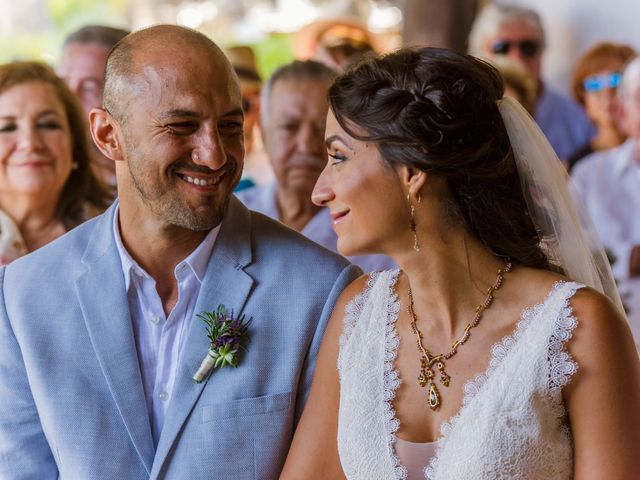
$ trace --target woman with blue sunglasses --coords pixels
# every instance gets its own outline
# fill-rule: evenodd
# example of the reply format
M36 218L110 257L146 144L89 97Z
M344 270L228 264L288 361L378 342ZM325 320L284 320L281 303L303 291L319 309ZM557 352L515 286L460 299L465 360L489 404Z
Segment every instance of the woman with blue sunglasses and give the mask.
M578 161L595 151L612 148L624 142L626 136L618 124L616 94L621 78L622 67L636 54L630 46L606 42L597 44L587 51L577 63L574 73L572 86L574 97L583 107L587 115L596 127L597 133L588 144L578 150L569 158L567 165L570 171Z

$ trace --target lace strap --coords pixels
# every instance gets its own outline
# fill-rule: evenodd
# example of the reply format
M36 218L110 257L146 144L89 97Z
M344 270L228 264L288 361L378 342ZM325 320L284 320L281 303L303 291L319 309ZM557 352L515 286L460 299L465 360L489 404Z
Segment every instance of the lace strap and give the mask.
M549 388L553 394L557 394L569 381L578 368L577 364L572 358L566 349L566 343L572 338L573 332L579 323L573 314L573 310L570 304L570 300L578 290L584 287L584 285L573 282L559 284L557 291L557 298L558 314L555 316L548 342Z
M347 304L345 308L345 314L343 322L344 326L343 333L340 338L340 346L347 342L351 335L369 297L372 289L376 283L381 272L379 271L374 271L369 273L366 285L363 291L354 296Z
M343 332L339 338L339 351L337 364L339 373L342 371L344 347L348 342L362 314L373 289L383 271L373 271L369 273L365 288L348 302L345 308L345 313L343 321Z
M397 357L397 350L400 344L400 340L397 333L396 324L399 315L400 301L395 289L400 270L390 272L386 295L387 299L386 310L385 337L384 362L383 397L384 424L386 435L387 446L394 474L396 480L406 480L408 473L406 467L401 464L395 449L396 433L400 426L393 404L397 390L401 383L399 373L394 367L394 362Z

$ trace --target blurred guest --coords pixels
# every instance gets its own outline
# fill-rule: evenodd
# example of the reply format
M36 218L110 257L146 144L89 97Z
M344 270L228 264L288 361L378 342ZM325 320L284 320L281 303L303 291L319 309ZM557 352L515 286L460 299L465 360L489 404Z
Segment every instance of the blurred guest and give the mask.
M320 20L307 25L297 33L294 42L298 58L305 59L311 59L321 62L339 73L368 54L375 54L376 50L373 44L373 37L364 25L355 20L337 18L328 20Z
M640 57L636 57L625 69L622 75L622 82L618 93L623 127L629 138L618 147L593 153L575 166L572 175L578 195L583 201L603 243L613 256L612 268L618 280L618 285L628 310L628 315L638 346L640 346L640 224L638 213L640 209Z
M3 167L0 173L0 264L5 264L48 243L88 218L99 213L108 205L108 195L90 167L90 158L81 109L74 96L60 78L46 65L34 62L15 62L0 66L0 161Z
M88 125L88 115L91 109L101 107L104 82L104 71L109 52L117 42L129 33L125 30L112 27L97 25L88 25L72 33L65 39L58 73L67 83L72 92L78 97L84 111L86 129ZM91 144L96 170L101 178L109 185L115 185L115 168L114 163L102 155L95 146Z
M279 220L286 225L331 250L337 251L337 237L332 227L332 217L328 209L314 205L311 199L311 193L320 174L327 163L327 153L324 138L325 124L328 110L327 93L336 73L324 64L312 60L295 61L276 70L267 82L262 92L261 127L265 149L273 167L275 178L272 182L240 192L238 196L249 208ZM366 271L390 267L394 264L385 255L350 257L351 261L362 267Z
M260 112L260 95L262 87L262 79L258 71L255 53L250 46L237 46L226 49L225 53L238 77L240 84L242 104L244 115L244 131L245 163L242 177L235 191L239 191L257 184L261 184L272 179L273 175L269 162L264 150L260 136L258 123Z
M492 64L498 69L505 83L505 91L504 95L514 98L527 110L529 114L533 115L535 111L536 89L536 84L530 76L526 68L521 62L507 57L497 57L492 60Z
M606 42L596 44L579 59L574 71L572 85L573 94L576 99L584 108L589 118L597 128L596 134L587 145L572 154L568 160L569 171L581 159L596 151L615 147L624 142L626 137L619 124L618 117L616 95L621 79L621 71L626 63L634 56L635 52L631 46Z
M324 63L338 71L343 71L366 55L376 53L366 35L366 31L348 29L341 26L336 26L326 31L320 38L315 56L315 59Z
M543 81L541 77L542 54L546 46L545 34L539 15L532 10L516 6L489 4L481 12L473 24L469 38L469 53L476 56L491 59L497 56L505 56L519 60L525 66L536 83L535 119L562 161L566 161L576 150L588 144L594 133L594 128L578 105L571 100L551 90Z

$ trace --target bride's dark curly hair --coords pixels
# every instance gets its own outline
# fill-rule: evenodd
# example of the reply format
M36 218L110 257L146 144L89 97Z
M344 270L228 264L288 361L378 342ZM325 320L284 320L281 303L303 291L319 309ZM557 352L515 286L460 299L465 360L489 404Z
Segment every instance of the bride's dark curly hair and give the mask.
M354 138L376 143L385 162L391 167L407 165L444 179L451 193L452 205L445 205L470 233L497 255L510 258L521 264L538 268L552 268L540 245L540 239L528 213L508 136L497 105L504 92L503 80L497 70L487 63L471 56L437 48L405 48L389 54L364 61L337 78L329 92L330 107L341 127ZM360 127L366 134L355 133L354 126Z

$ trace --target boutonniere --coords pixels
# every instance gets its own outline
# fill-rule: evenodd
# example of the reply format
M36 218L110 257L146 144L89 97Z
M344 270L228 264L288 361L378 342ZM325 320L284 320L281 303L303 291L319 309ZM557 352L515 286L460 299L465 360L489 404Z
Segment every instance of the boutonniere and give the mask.
M227 313L224 305L219 305L214 313L207 311L196 315L207 325L207 335L210 341L209 350L193 378L196 383L201 383L209 374L213 368L220 368L226 365L238 367L238 354L240 349L247 351L243 344L248 340L248 327L252 319L245 321L245 316L241 315L238 319L233 317L233 312Z

